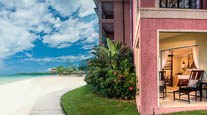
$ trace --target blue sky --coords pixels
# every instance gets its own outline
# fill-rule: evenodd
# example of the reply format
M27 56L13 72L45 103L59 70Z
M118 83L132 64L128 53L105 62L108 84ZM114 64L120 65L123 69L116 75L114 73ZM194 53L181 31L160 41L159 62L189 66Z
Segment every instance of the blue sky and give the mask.
M47 72L51 68L56 67L60 65L66 65L66 62L70 62L77 66L81 62L79 61L92 57L90 53L94 45L98 44L98 20L94 10L95 5L92 0L0 0L0 24L1 22L0 31L0 74L8 74L24 72Z

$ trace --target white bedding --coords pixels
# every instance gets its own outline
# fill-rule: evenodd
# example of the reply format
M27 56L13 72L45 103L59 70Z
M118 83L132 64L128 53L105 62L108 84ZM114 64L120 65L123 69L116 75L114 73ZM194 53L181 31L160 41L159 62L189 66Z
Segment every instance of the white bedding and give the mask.
M189 76L191 75L177 75L178 77L178 79L189 79Z

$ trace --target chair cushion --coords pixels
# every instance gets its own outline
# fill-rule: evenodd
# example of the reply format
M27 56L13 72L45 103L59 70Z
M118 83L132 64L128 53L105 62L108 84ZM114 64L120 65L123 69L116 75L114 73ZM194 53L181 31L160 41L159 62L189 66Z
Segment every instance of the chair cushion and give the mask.
M189 80L188 85L187 87L196 88L197 86L198 80Z

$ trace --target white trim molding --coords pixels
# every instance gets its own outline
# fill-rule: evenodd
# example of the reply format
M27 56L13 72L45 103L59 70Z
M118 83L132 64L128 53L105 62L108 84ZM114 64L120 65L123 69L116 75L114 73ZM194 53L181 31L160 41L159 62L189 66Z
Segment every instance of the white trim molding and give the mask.
M140 9L141 13L140 11L141 15L140 13L141 18L170 18L174 19L172 18L181 19L207 19L207 12L206 10L192 9L181 9L165 8L142 8Z

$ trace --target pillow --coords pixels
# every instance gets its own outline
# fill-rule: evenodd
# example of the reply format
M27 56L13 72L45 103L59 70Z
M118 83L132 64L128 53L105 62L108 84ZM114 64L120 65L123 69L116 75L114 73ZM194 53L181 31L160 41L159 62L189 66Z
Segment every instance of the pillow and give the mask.
M195 88L197 87L198 80L189 80L188 85L188 87Z

